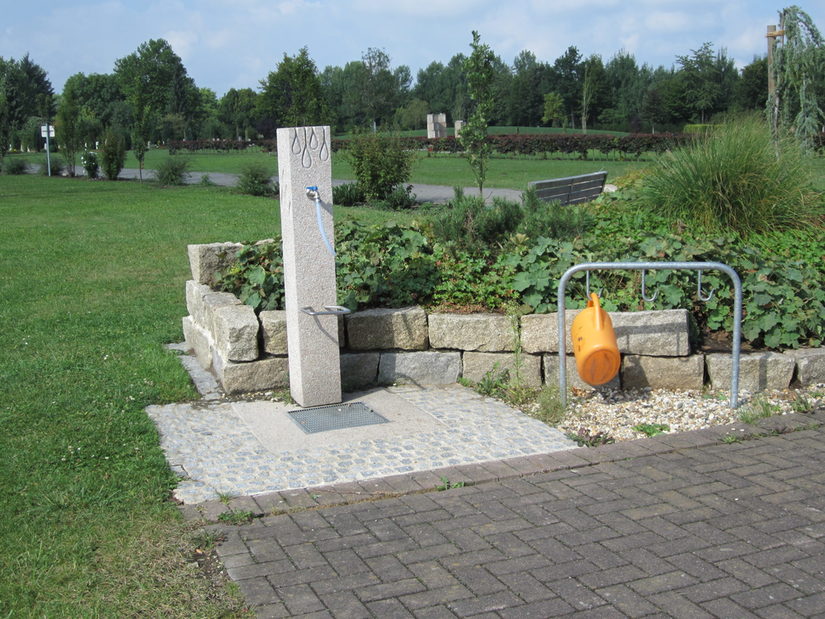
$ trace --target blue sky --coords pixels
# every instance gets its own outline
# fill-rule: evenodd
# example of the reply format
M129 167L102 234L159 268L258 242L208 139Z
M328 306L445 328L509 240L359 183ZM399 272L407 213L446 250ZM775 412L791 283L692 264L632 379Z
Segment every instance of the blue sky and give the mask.
M414 74L434 60L446 63L457 52L467 53L472 30L479 30L482 40L509 64L521 50L530 50L541 60L551 62L573 44L585 55L600 54L605 61L622 49L632 53L640 64L672 66L677 55L686 55L709 40L717 50L723 46L740 67L766 52L765 26L776 23L778 11L795 2L788 0L778 4L764 0L139 0L0 0L0 56L18 58L26 54L46 70L56 91L60 92L67 77L75 73L112 73L115 60L134 51L143 42L157 37L168 40L199 87L211 88L221 97L229 88L256 87L286 54L295 55L304 45L320 69L358 59L369 46L385 50L394 65L407 64ZM796 0L796 4L810 15L821 31L825 31L825 0Z

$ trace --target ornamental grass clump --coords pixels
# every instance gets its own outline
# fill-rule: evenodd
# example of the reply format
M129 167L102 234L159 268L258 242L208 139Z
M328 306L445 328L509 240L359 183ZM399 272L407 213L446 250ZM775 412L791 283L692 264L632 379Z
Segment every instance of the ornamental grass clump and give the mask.
M745 116L718 126L689 145L666 154L645 180L641 198L650 208L675 220L680 220L701 232L732 232L745 236L751 233L822 224L823 196L814 190L809 165L797 144L791 140L773 141L767 123L757 116Z

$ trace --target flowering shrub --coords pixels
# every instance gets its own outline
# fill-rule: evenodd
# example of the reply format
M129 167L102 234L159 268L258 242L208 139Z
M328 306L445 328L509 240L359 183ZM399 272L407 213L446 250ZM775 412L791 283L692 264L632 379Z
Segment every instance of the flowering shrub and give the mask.
M81 164L85 170L88 177L95 180L99 174L99 164L97 154L90 151L82 154L80 158Z

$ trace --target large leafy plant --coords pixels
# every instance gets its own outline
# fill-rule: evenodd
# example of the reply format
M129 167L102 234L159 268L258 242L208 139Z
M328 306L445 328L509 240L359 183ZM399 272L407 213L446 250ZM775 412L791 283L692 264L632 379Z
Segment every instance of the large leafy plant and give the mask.
M280 240L244 245L239 252L236 260L220 277L216 287L220 290L232 292L237 295L242 302L253 307L256 311L280 309L284 309L283 265Z
M774 233L755 238L758 247L750 247L734 234L693 237L684 225L616 201L610 203L610 212L600 212L594 228L571 240L539 236L534 241L521 234L483 251L469 251L433 241L417 226L392 223L369 226L343 221L336 228L338 302L353 309L402 306L415 304L481 311L500 311L520 305L526 310L539 313L556 311L558 281L568 268L582 262L638 261L721 262L730 265L741 277L744 292L742 334L752 346L779 349L821 345L825 338L825 278L823 274L825 247L821 234ZM704 272L702 287L704 296L714 291L709 301L698 299L696 273L685 271L650 271L646 280L649 294L658 293L654 302L643 302L640 292L640 272L605 271L591 274L590 289L603 292L602 305L608 311L683 308L689 310L701 332L733 331L733 291L726 275L711 271ZM256 309L283 308L283 284L279 242L243 247L236 264L225 272L220 287L234 292ZM566 288L566 308L582 307L586 301L584 273L578 273Z
M415 226L402 226L394 223L367 226L350 222L343 222L336 227L337 270L339 303L350 308L384 306L395 307L428 302L437 278L437 270L432 245L426 236Z

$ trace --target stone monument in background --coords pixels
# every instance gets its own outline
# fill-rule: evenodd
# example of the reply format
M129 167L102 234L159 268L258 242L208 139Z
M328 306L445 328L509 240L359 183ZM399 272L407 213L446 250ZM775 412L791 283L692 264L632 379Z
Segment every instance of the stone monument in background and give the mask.
M434 138L441 138L446 137L447 133L446 128L446 113L440 113L436 114L427 114L427 137L431 139Z

